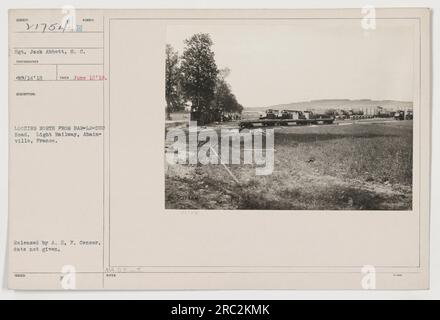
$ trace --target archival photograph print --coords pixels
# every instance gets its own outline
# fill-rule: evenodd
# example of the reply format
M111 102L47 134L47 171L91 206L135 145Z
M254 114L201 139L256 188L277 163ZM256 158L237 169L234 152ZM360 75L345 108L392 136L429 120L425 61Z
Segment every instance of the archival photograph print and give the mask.
M413 210L413 132L415 88L416 31L414 21L386 19L367 23L361 19L236 21L202 21L168 24L164 66L165 72L165 209L186 210L383 210L404 211Z

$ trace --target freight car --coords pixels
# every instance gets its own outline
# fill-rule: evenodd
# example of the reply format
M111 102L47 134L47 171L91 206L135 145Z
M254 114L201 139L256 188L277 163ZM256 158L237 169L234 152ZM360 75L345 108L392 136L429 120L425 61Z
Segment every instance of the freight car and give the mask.
M309 111L305 113L301 111L293 110L284 110L280 112L276 111L270 109L265 112L267 113L259 118L261 119L249 120L243 120L239 122L240 129L251 128L257 125L264 126L272 126L295 125L309 125L328 124L333 124L336 117L322 114L315 114Z

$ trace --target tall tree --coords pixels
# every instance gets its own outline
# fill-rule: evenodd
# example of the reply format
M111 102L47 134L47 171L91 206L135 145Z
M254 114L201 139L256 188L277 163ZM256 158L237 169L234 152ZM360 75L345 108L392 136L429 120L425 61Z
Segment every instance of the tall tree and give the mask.
M213 103L214 107L217 112L221 114L228 113L242 113L243 108L238 102L235 95L232 92L230 85L226 82L226 78L230 73L229 67L224 69L220 70L216 81L215 96Z
M165 86L166 108L167 118L170 119L170 113L183 109L184 105L184 102L181 95L180 82L180 73L178 52L170 45L168 43L166 46L166 56L165 75L166 77L165 82Z
M181 69L182 80L181 82L184 95L190 101L192 105L191 115L192 119L198 121L203 124L211 121L211 103L214 97L214 93L216 85L218 70L212 49L213 43L209 34L200 33L194 35L185 41L185 47L181 61Z

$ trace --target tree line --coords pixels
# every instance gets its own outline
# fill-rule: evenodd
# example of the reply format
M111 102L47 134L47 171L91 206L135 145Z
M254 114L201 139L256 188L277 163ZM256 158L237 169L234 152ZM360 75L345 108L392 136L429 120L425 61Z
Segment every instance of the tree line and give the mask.
M230 72L229 68L221 69L218 68L212 48L213 43L209 34L203 33L198 33L184 41L185 46L181 56L171 45L166 44L166 83L165 87L166 101L166 108L167 118L170 119L171 113L183 110L188 103L191 107L191 120L196 121L200 124L204 124L223 120L227 114L241 114L243 107L232 92L231 87L227 82L226 79Z

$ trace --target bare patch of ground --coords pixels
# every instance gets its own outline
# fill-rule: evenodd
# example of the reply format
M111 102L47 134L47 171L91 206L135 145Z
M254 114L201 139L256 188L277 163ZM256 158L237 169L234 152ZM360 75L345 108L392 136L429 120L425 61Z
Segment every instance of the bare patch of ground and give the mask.
M175 165L167 167L166 178L166 208L171 209L210 209L227 210L232 209L255 210L410 210L412 206L412 121L386 123L356 124L344 126L289 127L277 129L275 135L275 172L268 176L256 176L254 165L233 165L228 167L240 182L236 183L221 165Z

